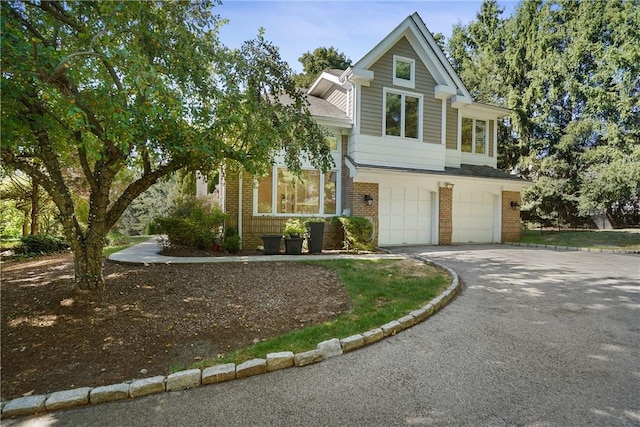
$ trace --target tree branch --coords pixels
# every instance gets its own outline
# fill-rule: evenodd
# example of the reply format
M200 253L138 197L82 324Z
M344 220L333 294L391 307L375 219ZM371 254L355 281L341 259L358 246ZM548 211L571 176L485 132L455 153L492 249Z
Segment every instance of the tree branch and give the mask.
M54 44L47 41L39 31L28 21L20 14L13 9L8 3L4 3L3 7L7 8L8 12L16 19L30 32L38 39L42 41L45 46L54 46Z
M87 159L86 151L82 144L82 136L80 131L74 133L75 141L76 139L77 150L81 166L89 184L92 191L97 191L98 187L97 183L93 176L90 166Z
M106 225L110 228L114 225L134 199L154 184L161 178L170 174L182 168L182 162L174 159L168 163L159 167L159 168L149 174L145 174L139 179L130 184L115 202L106 214Z

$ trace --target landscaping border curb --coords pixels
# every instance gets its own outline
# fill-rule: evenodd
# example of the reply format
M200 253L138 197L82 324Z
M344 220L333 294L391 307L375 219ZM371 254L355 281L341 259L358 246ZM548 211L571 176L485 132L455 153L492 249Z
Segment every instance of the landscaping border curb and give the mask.
M118 384L95 387L88 387L59 391L43 395L25 396L1 403L1 419L40 414L61 409L67 409L101 403L140 397L163 392L187 389L234 379L243 379L253 375L267 373L292 367L300 367L312 364L356 350L412 327L424 321L444 307L459 294L462 285L456 272L447 267L421 256L413 255L409 257L439 268L449 273L452 278L451 283L445 290L422 307L402 317L370 330L341 339L335 338L318 343L315 349L295 354L291 352L268 353L265 359L253 359L237 365L230 363L199 369L190 369L173 373L166 376L158 376L128 381Z
M609 249L592 248L584 247L577 247L554 245L537 244L533 243L509 242L502 243L511 246L527 247L557 250L573 251L590 252L602 253L617 254L640 254L640 250Z

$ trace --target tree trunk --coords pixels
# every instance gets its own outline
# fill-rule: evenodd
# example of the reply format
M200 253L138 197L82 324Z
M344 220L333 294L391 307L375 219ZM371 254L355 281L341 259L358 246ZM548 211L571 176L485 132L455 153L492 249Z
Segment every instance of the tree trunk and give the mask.
M102 273L102 264L103 258L102 254L103 244L101 243L83 243L79 250L74 250L75 281L77 289L103 292L105 285ZM97 239L91 239L94 241Z
M23 211L22 230L22 236L25 237L29 234L29 211L25 210Z
M39 232L39 187L38 183L34 180L32 180L31 199L31 224L30 235L37 235Z

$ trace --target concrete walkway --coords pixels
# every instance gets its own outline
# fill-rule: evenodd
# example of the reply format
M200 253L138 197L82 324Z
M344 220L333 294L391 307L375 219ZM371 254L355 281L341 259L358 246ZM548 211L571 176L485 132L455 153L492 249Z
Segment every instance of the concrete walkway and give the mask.
M314 254L292 255L261 255L241 256L207 257L177 257L158 255L159 250L157 238L155 237L147 241L130 247L109 256L108 259L115 262L141 264L145 263L150 264L166 264L170 263L177 264L216 263L225 262L260 262L317 260L346 258L351 259L379 259L383 258L392 259L397 259L403 257L396 254L364 254L360 255L350 254Z

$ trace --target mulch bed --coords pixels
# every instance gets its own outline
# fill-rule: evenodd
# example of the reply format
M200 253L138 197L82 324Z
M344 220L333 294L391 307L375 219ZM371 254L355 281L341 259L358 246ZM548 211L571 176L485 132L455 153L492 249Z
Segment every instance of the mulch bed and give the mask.
M350 301L337 275L324 267L287 262L274 262L139 266L104 262L106 291L101 294L73 290L73 271L72 254L66 253L24 261L2 262L1 303L1 366L2 400L80 387L113 384L133 379L168 374L170 369L184 368L197 361L223 354L261 340L312 324L324 322L349 309Z

